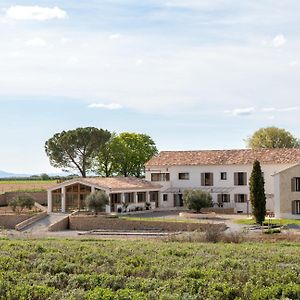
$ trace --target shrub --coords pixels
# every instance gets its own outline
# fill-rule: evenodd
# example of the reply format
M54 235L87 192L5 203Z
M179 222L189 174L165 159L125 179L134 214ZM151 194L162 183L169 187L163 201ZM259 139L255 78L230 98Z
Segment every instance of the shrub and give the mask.
M197 190L189 189L184 192L183 199L185 204L188 208L197 211L195 212L200 212L202 208L211 207L213 206L212 199L212 197L210 193L199 190Z
M30 196L25 194L26 195L20 195L15 197L8 202L8 204L12 209L13 211L18 213L19 214L26 208L29 210L31 210L34 205L34 201Z
M223 236L223 231L224 231L222 227L216 226L208 226L205 231L205 241L208 242L215 243L220 242Z
M92 193L86 197L86 205L90 211L94 211L97 215L97 213L104 210L106 204L107 205L109 201L108 195L103 191L97 191Z

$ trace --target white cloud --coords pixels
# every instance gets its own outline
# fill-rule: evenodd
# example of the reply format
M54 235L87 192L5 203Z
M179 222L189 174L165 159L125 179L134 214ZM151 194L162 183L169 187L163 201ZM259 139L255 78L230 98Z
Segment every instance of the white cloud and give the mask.
M294 67L299 67L300 66L300 62L298 61L291 61L289 64L289 66Z
M32 6L24 6L18 5L16 6L12 6L6 10L6 17L16 20L32 20L43 21L53 19L63 19L67 17L67 13L63 10L57 7L49 8L50 7Z
M247 116L253 114L255 112L255 108L254 107L251 107L247 108L239 108L231 110L228 110L224 112L229 113L235 116Z
M270 107L268 108L262 108L261 111L264 112L283 112L298 111L299 109L299 107L295 107L297 106L293 107L279 108Z
M90 108L101 108L105 109L114 110L122 109L123 107L122 105L115 103L106 104L100 103L93 103L87 106Z
M280 47L281 47L286 44L286 39L283 34L280 34L276 35L272 41L272 45L277 48Z
M115 40L120 39L121 35L119 34L113 34L109 36L110 41L111 40Z
M141 65L145 62L141 59L137 59L135 63L137 65Z
M79 62L79 58L75 56L70 56L67 60L67 64L71 65L75 65Z
M46 47L48 44L44 39L37 37L26 41L26 46L35 47Z

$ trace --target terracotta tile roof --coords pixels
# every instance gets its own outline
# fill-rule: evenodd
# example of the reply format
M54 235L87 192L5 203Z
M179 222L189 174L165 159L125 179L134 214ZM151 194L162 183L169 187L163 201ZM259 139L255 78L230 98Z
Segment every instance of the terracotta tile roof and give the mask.
M291 164L300 163L300 149L292 148L290 149L254 149L226 150L212 150L190 151L163 151L146 163L146 167L165 166L210 165L241 165L252 164L256 158L262 164Z
M77 178L63 182L57 186L51 187L51 190L55 189L62 185L70 185L77 182L84 183L104 188L104 189L119 190L140 190L155 189L159 190L161 187L161 185L152 183L151 182L133 177L107 177L109 178L101 177L88 177L86 178Z

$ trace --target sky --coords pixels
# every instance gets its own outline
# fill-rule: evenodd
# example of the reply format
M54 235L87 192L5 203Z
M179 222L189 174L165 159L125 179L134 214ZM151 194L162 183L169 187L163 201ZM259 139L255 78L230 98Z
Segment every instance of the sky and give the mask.
M245 139L260 127L275 126L288 130L300 138L299 116L300 107L300 0L288 0L115 0L68 1L64 0L14 1L0 0L0 170L19 173L39 174L60 171L51 167L44 150L45 141L58 132L79 127L94 126L119 133L125 131L145 133L151 136L160 150L232 149L245 147Z

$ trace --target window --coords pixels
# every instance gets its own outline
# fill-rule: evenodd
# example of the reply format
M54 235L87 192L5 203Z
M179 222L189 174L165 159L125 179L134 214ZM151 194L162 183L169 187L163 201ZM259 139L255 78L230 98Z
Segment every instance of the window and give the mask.
M137 192L137 198L138 202L146 202L146 192Z
M300 190L300 177L295 177L293 178L292 179L292 191L295 192L299 192Z
M235 194L235 203L246 203L247 201L247 194Z
M149 192L150 198L150 202L157 202L158 200L158 192L156 191L152 191L154 192Z
M151 173L151 181L169 181L170 179L170 174L168 173Z
M245 172L235 172L234 175L234 185L240 186L247 185L247 173Z
M168 201L168 194L163 194L163 201Z
M223 180L227 180L227 172L221 172L220 175L220 179Z
M124 193L124 196L125 204L134 203L134 193Z
M292 202L292 214L296 214L299 215L300 213L300 200L295 200L293 201Z
M218 203L229 203L230 201L230 194L218 194Z
M189 180L189 173L178 173L178 179L181 180Z
M213 186L213 173L201 173L201 185L204 186Z

